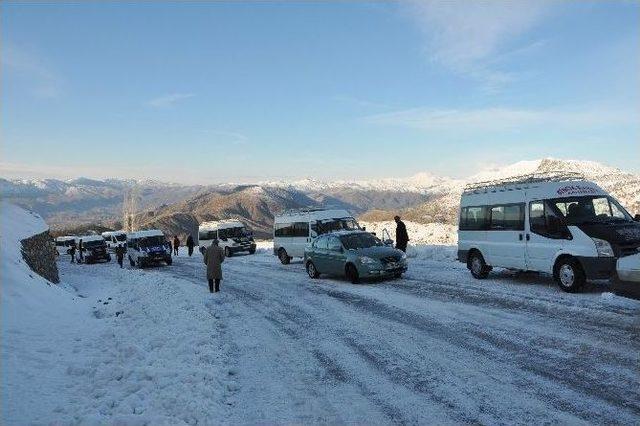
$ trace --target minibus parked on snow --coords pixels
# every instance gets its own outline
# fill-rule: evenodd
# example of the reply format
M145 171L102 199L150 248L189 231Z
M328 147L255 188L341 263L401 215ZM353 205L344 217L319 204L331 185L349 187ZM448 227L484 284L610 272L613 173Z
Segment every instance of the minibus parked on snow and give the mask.
M126 232L122 231L108 231L101 234L105 241L109 250L114 251L116 247L122 244L126 245Z
M168 265L172 265L172 259L170 251L166 246L166 238L162 231L158 230L144 230L133 232L127 234L127 253L129 260L131 266L145 267L154 264L166 263Z
M288 264L293 257L303 257L306 245L319 235L342 230L361 230L360 226L351 214L345 210L339 209L299 209L285 212L274 217L274 252L283 264Z
M466 264L475 278L485 278L493 267L542 272L552 274L563 291L572 292L579 290L587 279L609 279L615 274L617 259L637 254L640 247L640 224L612 197L595 183L587 181L579 174L571 173L550 172L491 182L468 185L462 193L458 237L458 259Z
M75 246L75 236L59 236L55 240L56 251L58 255L63 254L68 254L72 246Z
M107 246L101 235L86 235L84 236L79 236L75 238L75 244L78 249L76 252L76 260L79 262L83 261L87 264L95 263L100 261L111 262L111 257L107 250ZM80 241L82 241L82 250L80 250Z
M225 256L229 257L238 252L247 252L250 254L254 254L256 250L256 244L252 234L243 223L237 220L224 220L222 221L213 221L201 223L199 227L198 242L200 247L200 251L204 252L214 239L217 239L220 247L224 250Z

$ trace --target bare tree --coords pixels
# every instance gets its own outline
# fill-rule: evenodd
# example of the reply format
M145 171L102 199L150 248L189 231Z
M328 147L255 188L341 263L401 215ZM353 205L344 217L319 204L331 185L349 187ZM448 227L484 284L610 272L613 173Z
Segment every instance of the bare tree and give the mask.
M137 216L142 199L140 187L136 184L133 184L125 191L123 203L123 227L126 232L131 232L137 230Z

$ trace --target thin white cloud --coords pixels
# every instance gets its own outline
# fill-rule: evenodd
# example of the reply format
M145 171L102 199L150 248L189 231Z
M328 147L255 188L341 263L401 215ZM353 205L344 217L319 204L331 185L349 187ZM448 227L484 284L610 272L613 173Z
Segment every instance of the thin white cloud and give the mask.
M531 109L499 108L467 109L439 109L417 108L367 116L363 119L369 123L380 125L387 125L433 131L455 133L517 131L540 126L551 126L556 129L577 129L594 128L618 125L637 125L638 111L633 109L583 108L565 108Z
M172 93L148 100L145 105L155 108L168 108L174 106L177 102L196 96L192 93Z
M428 56L434 61L455 71L483 81L491 86L497 86L514 79L514 74L507 71L496 69L495 59L513 50L520 50L532 41L523 44L519 38L534 28L549 11L551 2L543 1L510 1L504 0L482 1L455 1L415 0L403 4L426 38Z
M61 80L40 57L24 48L17 46L10 42L5 42L1 50L1 58L2 68L22 79L30 86L29 90L32 95L41 98L54 98L58 96L62 93L61 86Z

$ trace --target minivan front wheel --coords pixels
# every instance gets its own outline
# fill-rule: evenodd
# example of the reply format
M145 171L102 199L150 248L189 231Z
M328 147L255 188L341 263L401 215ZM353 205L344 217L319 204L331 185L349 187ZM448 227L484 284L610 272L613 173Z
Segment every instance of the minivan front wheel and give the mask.
M306 269L308 274L310 278L314 279L319 277L321 275L320 274L317 270L313 262L312 261L308 261L310 262L307 262Z
M479 251L475 251L471 253L469 258L468 267L471 272L472 276L477 279L483 279L487 277L491 268L485 262L483 257Z
M130 264L131 267L135 267L135 263L133 259L132 260L131 256L128 256Z
M558 261L554 270L554 276L559 286L562 290L570 293L579 291L586 281L586 276L581 266L577 260L571 257L565 257Z

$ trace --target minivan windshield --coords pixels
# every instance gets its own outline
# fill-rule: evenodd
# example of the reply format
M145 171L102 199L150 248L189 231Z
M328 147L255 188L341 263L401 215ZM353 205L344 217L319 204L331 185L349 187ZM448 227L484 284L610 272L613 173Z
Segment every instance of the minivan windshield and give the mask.
M162 236L151 236L147 237L140 238L139 243L138 243L140 247L163 246L164 246L165 242L165 238Z
M118 234L120 235L116 235L116 240L119 241L126 241L126 234Z
M608 196L579 196L552 200L553 203L565 219L567 225L575 225L610 222L630 222L634 220L631 217L621 205L614 199Z
M86 248L96 248L101 247L106 245L104 240L93 240L91 241L87 241L83 242L83 247Z
M346 249L359 249L372 247L377 246L383 246L382 242L372 234L363 232L364 233L360 233L345 235L341 236L340 239Z
M346 230L359 230L361 229L357 222L354 218L350 217L343 218L336 218L317 221L315 224L312 224L312 228L318 235L331 232Z

